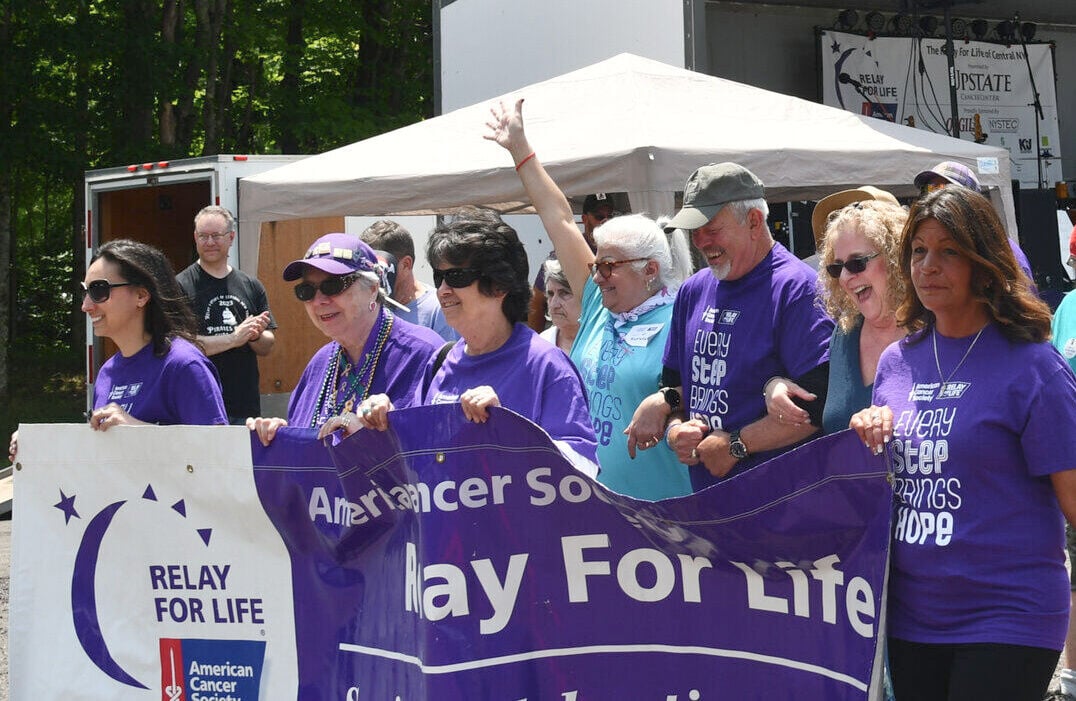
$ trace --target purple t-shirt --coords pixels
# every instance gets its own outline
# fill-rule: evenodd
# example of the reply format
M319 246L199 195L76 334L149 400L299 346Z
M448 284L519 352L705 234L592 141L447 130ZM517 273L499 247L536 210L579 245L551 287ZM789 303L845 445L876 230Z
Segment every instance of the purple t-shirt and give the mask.
M797 378L826 361L834 323L817 303L817 274L778 243L755 268L737 280L719 282L707 267L692 276L680 288L674 306L672 322L663 360L665 366L681 374L684 408L690 417L704 420L711 428L727 431L741 429L767 413L762 392L765 381L774 376ZM690 468L693 488L697 491L718 481L701 464ZM732 473L738 473L788 449L756 453L739 462Z
M1061 649L1064 643L1069 602L1068 577L1065 570L1063 521L1049 475L1076 466L1076 381L1061 357L1048 343L1013 343L1007 339L990 323L971 349L972 338L937 338L937 360L930 331L889 346L880 357L872 402L892 408L895 432L889 450L897 503L894 525L889 596L889 634L897 638L926 643L998 643ZM954 373L943 388L938 367L947 375Z
M440 336L429 328L415 325L396 317L375 369L369 394L387 394L396 408L405 408L414 405L414 397L421 386L427 363L444 343ZM309 361L290 397L288 409L288 423L296 427L319 427L329 417L337 413L331 406L325 406L317 417L319 398L340 345L333 341L320 348ZM363 358L375 348L377 336L372 331L362 352ZM355 398L356 407L362 398Z
M420 403L426 404L458 402L460 394L468 389L483 385L491 386L497 394L501 405L527 418L544 429L553 439L567 443L571 448L590 461L597 462L595 437L589 414L585 392L578 371L562 351L541 338L524 324L516 323L508 341L498 349L488 353L472 356L465 354L466 342L461 339L449 352L428 388L420 394Z
M199 348L182 338L173 338L168 351L162 358L153 354L153 344L149 343L131 357L125 357L117 352L101 366L94 388L93 408L98 409L114 401L137 420L163 425L222 425L228 423L223 403L219 378L215 367Z

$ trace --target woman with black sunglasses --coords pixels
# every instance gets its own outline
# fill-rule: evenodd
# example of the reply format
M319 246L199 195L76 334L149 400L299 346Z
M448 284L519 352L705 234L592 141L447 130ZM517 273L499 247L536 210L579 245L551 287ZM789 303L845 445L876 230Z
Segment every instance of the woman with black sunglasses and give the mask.
M304 306L313 325L332 341L318 350L308 363L289 399L288 418L248 418L247 427L256 432L264 445L269 445L279 428L287 425L319 429L318 439L342 429L349 436L361 427L355 413L359 404L371 394L386 394L401 406L410 406L421 381L427 362L444 341L434 331L399 319L383 305L393 303L383 269L373 250L357 236L333 232L318 239L309 248L304 257L287 265L282 274L286 281L300 280L293 290Z
M110 339L118 349L99 369L93 391L93 408L87 418L92 429L104 431L119 425L153 424L170 425L227 425L218 373L196 342L197 324L166 256L156 247L123 238L104 244L92 258L80 288L82 311L88 315L95 337ZM17 452L17 430L9 443L9 458L14 462Z
M209 425L227 424L217 371L195 342L196 322L176 281L171 264L158 248L139 242L122 239L109 242L100 248L88 267L82 287L82 310L89 316L95 337L110 339L118 349L101 367L94 386L93 409L88 420L93 428L103 431L115 425L140 423Z
M885 348L905 335L905 330L896 323L895 310L904 293L904 285L897 262L899 237L908 214L891 194L873 187L866 186L832 194L817 203L813 218L821 263L819 277L822 302L837 324L830 342L830 368L828 390L824 408L811 406L817 397L787 378L775 377L765 384L767 411L782 423L800 425L821 421L823 432L830 433L845 429L852 414L869 405L879 357Z
M462 338L449 350L418 395L422 404L459 403L468 421L487 422L491 406L505 406L542 427L577 466L596 475L595 441L580 375L562 351L543 339L526 325L530 294L527 255L514 230L498 218L484 215L480 218L460 218L435 228L428 239L427 256L433 270L434 285L447 322ZM360 419L366 426L382 430L388 428L388 412L401 406L394 397L381 395L370 397L360 408Z

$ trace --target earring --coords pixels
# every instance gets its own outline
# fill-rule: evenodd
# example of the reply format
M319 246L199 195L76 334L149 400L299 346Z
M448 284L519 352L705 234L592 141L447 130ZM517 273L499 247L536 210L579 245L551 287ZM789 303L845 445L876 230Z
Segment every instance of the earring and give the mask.
M646 290L649 292L653 292L654 278L651 278L646 280Z
M377 300L376 296L375 298L372 298L369 304L369 309L370 311L374 311L376 307Z

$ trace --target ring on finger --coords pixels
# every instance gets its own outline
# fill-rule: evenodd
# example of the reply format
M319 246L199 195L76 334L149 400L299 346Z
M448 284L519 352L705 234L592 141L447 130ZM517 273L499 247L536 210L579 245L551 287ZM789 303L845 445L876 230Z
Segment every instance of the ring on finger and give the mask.
M699 456L697 451L698 450L693 448L691 452L691 458L694 460L698 460Z

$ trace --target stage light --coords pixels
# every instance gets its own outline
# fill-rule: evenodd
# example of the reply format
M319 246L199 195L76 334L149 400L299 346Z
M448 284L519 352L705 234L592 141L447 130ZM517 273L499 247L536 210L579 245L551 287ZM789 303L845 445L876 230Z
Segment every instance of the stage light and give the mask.
M1015 26L1010 20L1001 20L995 27L995 31L1000 40L1009 43L1013 42L1015 38Z
M936 17L927 15L920 18L919 23L919 27L924 36L933 36L938 27L938 20Z
M890 23L893 28L894 33L900 36L906 36L910 35L912 27L912 20L909 15L902 13L898 13L891 18Z
M1020 29L1024 41L1032 41L1036 33L1037 25L1032 22L1025 22L1021 24Z
M840 12L837 19L837 27L844 30L851 30L858 23L858 15L856 11L851 9L845 9Z
M976 40L983 40L988 32L989 30L989 26L988 22L982 19L975 19L970 24L971 30Z
M966 38L968 25L967 21L961 18L956 18L950 20L951 34L954 39L962 39Z
M872 11L865 16L865 22L867 27L871 32L878 33L884 29L886 21L884 15L881 13L876 11Z

